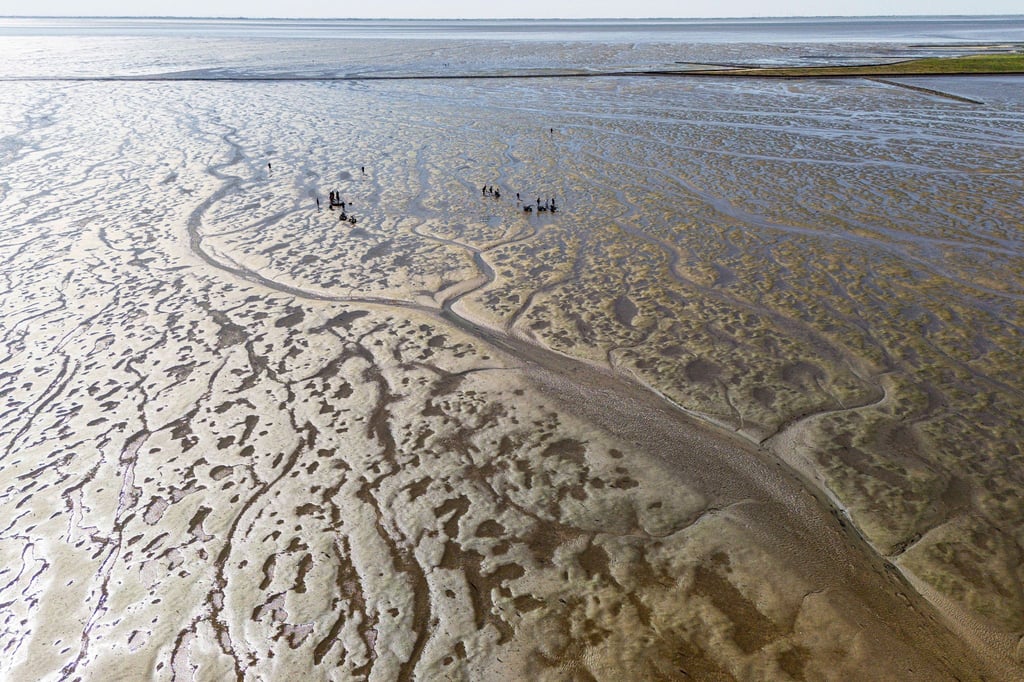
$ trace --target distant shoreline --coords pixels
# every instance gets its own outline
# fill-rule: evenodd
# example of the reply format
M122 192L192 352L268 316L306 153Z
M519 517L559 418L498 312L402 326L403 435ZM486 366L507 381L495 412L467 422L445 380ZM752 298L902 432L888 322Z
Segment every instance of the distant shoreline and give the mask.
M871 78L906 76L983 76L1024 74L1024 53L978 54L961 56L912 59L871 65L783 67L751 67L708 64L701 68L583 71L577 70L444 74L404 74L298 75L261 75L223 74L197 71L144 75L102 76L0 77L0 82L321 82L346 81L449 80L629 77L678 77L689 76L743 78L830 79Z

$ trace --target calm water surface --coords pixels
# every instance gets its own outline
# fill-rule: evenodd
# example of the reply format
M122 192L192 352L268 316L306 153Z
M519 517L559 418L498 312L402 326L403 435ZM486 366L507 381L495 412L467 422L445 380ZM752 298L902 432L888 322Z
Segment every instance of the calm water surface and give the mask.
M1003 41L1024 40L1024 17L1018 16L951 17L781 18L753 19L503 20L402 20L288 19L70 18L0 18L0 35L17 36L59 35L64 36L100 35L113 36L164 35L174 34L209 37L314 38L378 38L563 40L745 42L898 42L908 40L927 42Z
M0 77L94 77L156 74L167 71L222 69L236 75L343 76L389 73L399 67L403 73L451 75L483 69L562 68L638 68L685 62L824 63L956 53L967 45L1024 41L1024 16L983 16L975 17L805 18L702 20L471 20L459 21L118 18L0 18Z

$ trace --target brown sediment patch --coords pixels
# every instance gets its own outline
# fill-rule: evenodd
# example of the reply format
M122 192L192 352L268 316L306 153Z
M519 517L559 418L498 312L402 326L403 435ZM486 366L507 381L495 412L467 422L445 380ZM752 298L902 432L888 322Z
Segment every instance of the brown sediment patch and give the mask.
M780 635L779 630L773 622L757 609L756 605L739 591L731 582L714 569L701 564L696 567L693 590L696 594L707 597L716 608L723 613L734 626L732 638L744 653L749 654L762 648ZM720 569L728 571L728 566L726 562Z
M722 370L719 366L712 362L702 358L697 358L687 363L684 370L686 378L690 381L709 384L714 383L719 379L722 374Z
M392 240L386 240L375 245L366 251L360 259L364 263L391 254L393 244Z
M801 646L795 646L785 650L779 654L778 659L779 667L787 674L795 680L801 680L805 679L805 670L811 658L811 652L807 649Z
M812 389L816 387L818 383L824 381L826 378L824 371L818 366L813 363L805 361L800 361L787 364L780 368L780 375L783 381L796 387L807 389Z
M637 315L639 311L635 303L627 295L622 295L615 299L613 308L615 316L619 323L627 327L632 327L634 319Z
M772 389L764 386L757 386L752 391L752 397L762 405L767 408L773 407L775 398L775 394Z

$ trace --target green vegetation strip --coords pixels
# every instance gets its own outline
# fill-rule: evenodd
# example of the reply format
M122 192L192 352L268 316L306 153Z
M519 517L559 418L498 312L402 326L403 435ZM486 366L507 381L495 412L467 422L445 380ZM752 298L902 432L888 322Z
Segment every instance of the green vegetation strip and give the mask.
M910 75L981 74L1024 73L1024 54L987 54L952 57L923 58L886 64L830 67L772 67L732 69L705 73L717 75L731 75L781 77L883 76Z

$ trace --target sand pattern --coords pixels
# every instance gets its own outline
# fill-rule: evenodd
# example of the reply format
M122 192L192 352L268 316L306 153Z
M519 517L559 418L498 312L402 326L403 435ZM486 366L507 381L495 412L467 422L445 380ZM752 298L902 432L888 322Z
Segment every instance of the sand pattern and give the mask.
M433 83L4 83L11 105L0 112L0 339L0 653L0 675L12 679L262 679L305 675L334 679L884 679L1011 679L1020 671L1023 624L1020 337L1022 295L1019 152L1024 118L1009 109L981 118L967 105L873 83L849 84L625 80ZM326 207L328 191L341 192L356 225Z

